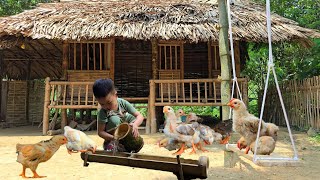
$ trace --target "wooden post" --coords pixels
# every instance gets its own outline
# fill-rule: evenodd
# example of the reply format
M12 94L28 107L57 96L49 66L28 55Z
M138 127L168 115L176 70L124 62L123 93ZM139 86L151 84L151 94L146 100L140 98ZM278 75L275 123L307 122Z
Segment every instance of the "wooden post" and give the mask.
M147 113L146 128L146 134L150 134L151 132L151 121L150 108L151 110L150 101L150 96L149 94L148 103L148 109Z
M157 76L158 72L157 71L158 55L158 48L157 39L153 39L151 40L152 50L152 78L154 79L158 79Z
M2 107L1 109L2 103L2 95L3 97L2 92L2 82L3 76L5 73L4 65L3 58L4 60L3 55L3 50L0 50L0 120L3 120L1 119L2 117L2 113L5 113L3 112L2 111Z
M231 70L230 66L229 55L230 55L228 45L228 22L227 18L226 1L224 0L218 0L219 21L220 26L219 37L219 49L221 69L221 76L222 80L221 85L221 93L222 113L222 119L225 120L229 119L229 107L225 106L230 99L230 74Z
M236 164L239 160L239 158L237 154L232 151L226 150L224 150L224 167L231 168L235 167Z
M243 101L246 105L247 107L249 102L248 97L248 82L246 77L245 80L243 83L243 88L241 92L242 94Z
M113 37L111 40L111 45L110 43L111 47L111 54L110 52L111 56L110 69L110 75L109 79L110 77L114 82L114 78L115 64L115 40Z
M63 129L67 124L67 109L61 109L61 128Z
M239 45L240 45L239 41L234 41L234 51L235 65L236 73L237 77L240 77L241 68L240 59L240 49Z
M69 48L68 50L69 46L68 43L64 41L63 44L63 59L62 64L63 74L62 78L65 80L67 80L67 77L68 73L67 75L68 65L68 54Z
M45 82L45 94L44 103L43 120L43 135L47 135L47 132L49 128L49 108L48 108L50 101L50 92L51 88L49 82L50 84L50 79L48 76L45 80L46 84Z
M150 85L150 92L149 103L150 113L150 117L151 133L156 133L157 131L156 115L155 112L155 84L153 80L151 80L149 81Z

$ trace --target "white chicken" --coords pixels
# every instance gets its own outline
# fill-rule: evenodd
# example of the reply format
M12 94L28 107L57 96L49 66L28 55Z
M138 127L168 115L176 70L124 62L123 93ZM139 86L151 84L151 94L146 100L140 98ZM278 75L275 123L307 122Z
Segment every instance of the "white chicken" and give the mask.
M255 141L255 140L257 136L259 124L259 118L255 117L254 115L249 113L245 105L241 100L237 99L231 99L227 105L231 107L233 110L233 130L239 133L244 138L248 145L249 144L250 144ZM267 130L266 123L262 120L261 128L259 136L261 136L265 135ZM246 149L246 154L247 154L251 147L247 146Z
M93 151L91 152L95 153L97 146L95 142L88 136L83 132L72 128L68 126L65 126L64 129L64 136L67 137L68 143L67 141L66 147L68 151L69 154L73 153L82 152Z
M165 113L166 117L166 124L164 130L164 134L169 138L173 140L177 140L181 145L178 151L173 154L181 155L184 151L186 148L186 144L190 143L192 147L192 152L189 153L195 153L196 151L195 146L196 148L195 144L197 144L200 142L199 131L195 130L199 124L198 123L188 124L182 124L178 125L176 121L177 121L177 118L172 107L166 105L163 109L163 113Z

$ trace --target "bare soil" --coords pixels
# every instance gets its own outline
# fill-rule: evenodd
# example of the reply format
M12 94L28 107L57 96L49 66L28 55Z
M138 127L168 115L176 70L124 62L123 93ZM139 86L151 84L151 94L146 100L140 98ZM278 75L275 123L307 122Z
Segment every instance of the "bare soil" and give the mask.
M203 152L199 151L193 155L188 155L189 149L181 158L198 160L200 156L208 156L210 163L208 171L209 179L273 179L277 180L288 179L292 180L299 179L318 179L320 174L320 143L310 141L306 133L294 131L294 138L299 157L302 163L300 167L261 167L256 165L251 161L241 156L238 162L234 168L230 168L224 167L224 150L225 146L217 144L205 147L210 152ZM49 161L40 164L37 170L38 174L48 176L42 179L112 179L119 180L124 179L143 180L162 179L166 180L177 179L171 172L167 172L122 166L91 162L88 167L84 167L79 153L69 155L63 145ZM0 179L24 179L19 176L22 170L22 166L16 160L15 147L16 143L36 143L43 140L51 139L49 136L42 136L41 129L29 126L18 127L5 129L0 129ZM139 153L150 155L156 155L174 157L171 152L163 148L159 148L155 142L164 135L159 133L151 135L141 135L144 139L145 145ZM284 156L291 157L293 156L292 148L289 136L285 128L281 128L275 152ZM102 149L102 139L97 136L94 131L87 132L99 145L98 149ZM235 143L239 137L236 134L232 136L230 143ZM31 170L27 169L27 176L32 176Z

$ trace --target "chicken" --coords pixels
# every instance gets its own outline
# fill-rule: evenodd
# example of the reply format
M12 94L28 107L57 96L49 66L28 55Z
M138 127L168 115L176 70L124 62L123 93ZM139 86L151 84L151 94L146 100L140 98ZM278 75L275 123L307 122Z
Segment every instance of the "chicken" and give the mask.
M195 148L195 144L197 144L200 142L199 131L195 130L197 125L198 124L181 124L179 125L176 123L177 119L174 112L172 107L166 105L163 109L163 113L165 113L166 117L166 124L164 130L164 134L169 138L173 138L171 139L176 140L181 143L181 145L178 151L173 154L177 154L180 155L184 152L186 144L187 143L191 143L192 148L192 152L190 153L194 153L196 152Z
M264 135L269 136L270 136L276 141L277 141L278 131L279 131L279 127L272 123L265 123L266 125L267 131L266 129L266 134Z
M48 161L63 144L67 143L67 139L65 136L61 135L56 135L58 136L54 136L49 140L42 141L38 143L34 144L16 144L16 151L18 155L17 158L17 162L21 163L23 167L22 173L19 175L26 179L25 173L26 169L26 168L30 168L33 173L33 177L31 178L41 178L46 176L41 176L37 174L36 170L39 164L39 163Z
M250 144L255 141L255 140L257 136L259 124L259 118L255 117L254 115L249 113L245 105L241 100L237 99L231 99L227 105L230 106L233 110L233 130L243 136L248 145L249 144ZM265 135L267 130L266 125L264 121L262 121L261 126L261 128L259 136L261 136ZM247 146L246 151L247 154L250 149L250 146Z
M178 124L184 122L186 117L185 118L185 114L183 110L182 109L178 109L176 113L177 121Z
M219 133L223 136L224 136L223 140L219 143L222 144L227 144L230 139L232 130L232 120L230 119L228 120L220 121L219 123L215 125L213 129L214 129L215 132Z
M257 155L269 155L274 151L276 142L273 138L274 137L268 136L261 136L260 138L259 136L258 142ZM246 142L244 137L241 137L238 141L237 146L240 150L247 147L247 142ZM256 141L253 141L250 145L249 147L252 152L254 154L255 146Z
M201 118L194 113L190 112L187 116L186 119L186 123L197 122L201 123L202 122L202 118Z
M182 144L178 141L174 139L170 138L168 138L166 137L159 141L159 147L163 147L170 151L179 149L181 145ZM187 143L187 147L190 147L192 146L188 146L188 145Z
M67 136L68 142L66 145L69 154L70 154L74 152L86 152L90 150L90 152L91 150L94 154L97 147L96 143L88 136L83 132L72 128L68 126L65 126L64 129L64 134L66 138Z
M242 137L238 140L237 145L237 147L241 150L247 147L247 143L244 137ZM252 142L255 143L255 142L256 141Z
M274 137L268 136L260 136L258 140L257 155L269 155L274 151L276 142L273 138ZM256 141L252 142L250 146L250 150L254 153Z

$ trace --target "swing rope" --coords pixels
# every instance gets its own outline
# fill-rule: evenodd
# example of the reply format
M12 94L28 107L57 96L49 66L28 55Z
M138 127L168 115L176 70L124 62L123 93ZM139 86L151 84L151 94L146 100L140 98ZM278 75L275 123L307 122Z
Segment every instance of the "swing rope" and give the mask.
M230 47L232 63L232 67L233 77L232 82L233 80L232 88L231 99L233 98L234 94L235 85L236 85L239 96L242 102L242 99L243 101L241 93L237 79L235 67L234 50L233 43L232 26L231 15L230 4L230 0L227 0L227 7L228 21L229 29L228 27L229 35ZM230 108L229 115L229 119L231 119L232 113L232 108Z
M267 75L264 92L261 109L260 116L259 126L256 140L255 145L254 155L253 160L255 164L257 160L258 159L276 159L274 158L267 158L257 157L257 153L256 155L258 144L258 140L260 133L262 121L263 112L264 110L265 102L267 91L269 78L270 74L270 70L272 69L273 75L274 77L277 90L280 101L284 115L289 134L292 145L293 151L294 151L294 155L293 160L298 160L298 156L295 145L292 135L285 107L283 101L281 92L279 86L276 74L274 67L272 51L271 26L270 3L270 0L266 0L266 7L267 25L268 37L269 49L269 53L268 68ZM278 159L292 159L290 158L275 158Z

